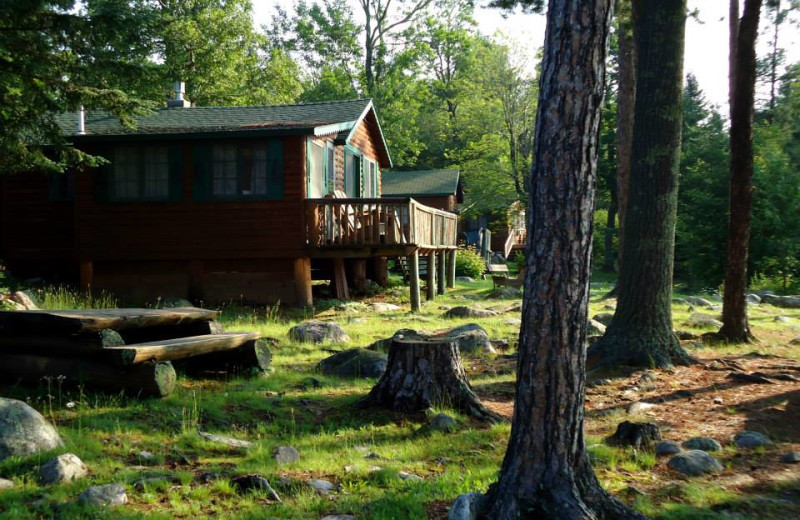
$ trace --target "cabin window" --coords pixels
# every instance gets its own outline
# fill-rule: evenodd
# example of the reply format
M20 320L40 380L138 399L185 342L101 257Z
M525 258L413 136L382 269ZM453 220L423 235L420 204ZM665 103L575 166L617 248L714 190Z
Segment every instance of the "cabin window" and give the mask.
M74 199L75 175L74 170L68 170L62 173L53 173L48 175L49 191L49 202L72 202Z
M326 147L322 144L309 138L307 151L308 155L307 166L307 188L308 198L322 198L327 192L327 184L326 171L327 167L326 152Z
M195 146L193 163L195 172L194 193L194 200L235 200L258 199L277 199L283 197L283 176L282 143L279 139L254 143L224 143L209 145L199 144Z
M111 151L110 164L97 172L96 183L98 200L107 200L115 202L156 201L180 200L182 173L180 161L181 152L180 148L143 145L145 146L118 146Z
M335 184L336 180L335 173L335 149L333 141L328 141L326 146L327 160L326 182L327 188L327 193L333 193L335 189Z
M364 161L364 170L363 174L364 178L364 197L373 198L378 198L378 166L376 162L365 158Z
M360 197L360 191L361 185L360 181L361 165L361 157L349 150L345 150L345 163L344 182L346 195L350 198L356 198Z

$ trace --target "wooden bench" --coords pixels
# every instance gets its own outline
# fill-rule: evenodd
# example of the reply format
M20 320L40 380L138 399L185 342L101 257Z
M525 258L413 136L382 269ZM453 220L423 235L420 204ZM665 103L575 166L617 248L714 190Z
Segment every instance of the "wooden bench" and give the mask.
M494 288L503 287L522 287L524 283L524 271L522 271L514 278L508 276L509 272L507 265L503 264L490 264L488 269L492 278Z

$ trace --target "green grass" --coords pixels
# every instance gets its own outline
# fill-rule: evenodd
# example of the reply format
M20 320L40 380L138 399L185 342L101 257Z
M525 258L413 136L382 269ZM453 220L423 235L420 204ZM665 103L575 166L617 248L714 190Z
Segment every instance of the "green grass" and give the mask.
M318 301L316 312L301 311L280 306L254 309L233 305L223 306L221 320L227 330L252 330L279 340L273 351L273 370L268 376L254 379L196 380L180 377L176 392L164 399L142 400L122 395L97 393L52 381L43 381L38 388L4 387L2 394L26 400L56 423L66 442L59 452L74 452L90 467L91 475L83 481L46 487L37 484L37 469L51 454L0 462L0 477L14 479L16 488L0 493L0 518L116 519L147 518L315 519L331 513L350 514L366 519L424 519L440 503L451 502L462 492L485 491L498 475L510 429L507 424L488 427L449 410L461 424L454 434L421 434L426 416L405 416L378 410L357 410L351 405L369 391L375 381L328 377L316 372L314 366L329 354L318 346L291 342L286 335L290 326L309 318L336 319L352 339L346 346L323 345L334 349L367 345L402 328L434 330L470 322L442 318L442 306L475 305L503 310L518 304L519 300L482 300L491 289L491 280L459 285L446 295L425 304L418 316L403 312L372 315L363 304ZM651 452L606 446L598 436L587 440L592 461L604 486L645 513L660 519L723 519L733 510L741 518L782 518L780 508L754 507L752 499L719 488L713 480L669 481L642 496L626 495L629 486L653 488L659 463ZM504 392L513 388L514 368L485 357L463 359L471 382L479 391ZM110 510L93 509L77 504L76 497L89 485L117 482L126 483L130 505ZM759 350L798 354L783 342L786 326L770 321L778 309L757 308L752 311L756 333L766 338ZM263 493L240 495L229 484L230 477L255 472L267 477L283 498L282 504L271 503ZM50 308L114 305L113 299L90 300L61 289L41 293L39 301ZM479 321L493 339L516 341L519 331L515 312ZM254 442L249 450L234 449L205 440L196 433L198 429ZM341 486L333 498L316 496L304 483L308 478L324 478ZM276 446L295 445L302 459L287 466L278 466L271 456ZM610 289L609 279L593 283L590 315L606 311L600 297ZM378 295L379 300L407 305L407 290ZM698 349L701 354L743 353L742 347L721 346ZM676 329L690 315L685 305L674 305ZM422 481L401 480L401 471L419 475ZM143 486L134 485L142 479L164 477ZM619 416L604 416L610 430ZM146 450L155 458L146 462L138 454ZM307 383L312 376L322 384L317 388ZM382 458L365 459L370 451Z

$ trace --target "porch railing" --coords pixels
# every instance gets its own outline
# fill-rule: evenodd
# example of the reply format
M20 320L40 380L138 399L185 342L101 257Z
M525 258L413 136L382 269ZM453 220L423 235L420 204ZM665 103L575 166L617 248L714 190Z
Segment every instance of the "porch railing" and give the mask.
M457 231L457 215L426 206L411 198L369 199L307 199L307 243L313 247L411 245L426 249L456 247Z
M514 246L524 246L526 242L526 228L512 228L509 232L508 236L504 245L504 257L508 258Z

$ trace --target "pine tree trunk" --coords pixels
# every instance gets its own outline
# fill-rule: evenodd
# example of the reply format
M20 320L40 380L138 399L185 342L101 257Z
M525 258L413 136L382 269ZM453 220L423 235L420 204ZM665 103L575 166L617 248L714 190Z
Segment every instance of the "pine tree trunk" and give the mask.
M719 332L720 336L730 342L744 343L754 340L748 324L746 299L747 275L747 264L753 191L752 179L753 171L753 123L756 62L755 42L758 28L761 0L745 0L744 13L738 28L736 50L736 80L732 99L730 137L730 180L728 240L722 316L723 325Z
M386 370L381 378L368 395L357 404L362 407L377 406L405 413L414 413L423 412L434 406L451 407L479 419L495 423L503 420L500 416L485 407L474 393L467 380L457 343L453 341L419 340L409 341L393 340L390 347Z
M610 497L600 486L590 466L583 437L585 374L585 347L592 234L592 214L597 162L597 144L603 92L604 59L610 24L610 0L583 1L550 0L547 31L540 86L532 175L526 277L513 425L499 480L489 489L486 518L501 520L523 518L587 519L592 518L643 518Z
M685 15L685 0L663 0L658 2L633 3L637 57L636 69L635 130L633 138L629 188L618 289L618 301L614 317L604 336L592 349L601 352L607 365L655 366L665 368L675 363L686 364L692 360L682 348L673 332L671 314L672 278L682 120L682 85Z
M629 187L632 142L634 122L634 111L636 88L636 51L633 39L633 23L630 2L626 0L618 0L617 6L619 53L619 84L617 98L617 188L616 192L617 208L619 222L617 262L619 267L621 261L623 245L623 233Z

